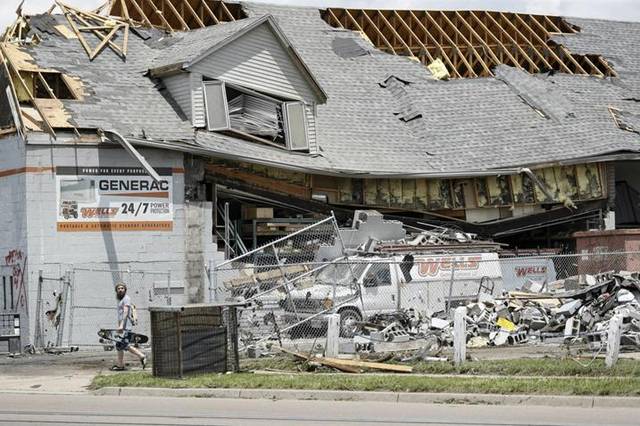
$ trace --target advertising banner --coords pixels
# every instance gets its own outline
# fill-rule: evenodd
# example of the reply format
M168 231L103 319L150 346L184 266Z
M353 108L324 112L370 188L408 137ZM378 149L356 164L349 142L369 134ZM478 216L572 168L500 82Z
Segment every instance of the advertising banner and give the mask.
M501 259L500 263L502 267L502 271L504 280L504 286L506 290L513 290L522 288L523 285L530 281L542 284L551 282L556 280L556 271L554 265L553 260L548 258L520 258L509 259L511 258Z
M63 232L122 231L171 231L173 227L173 177L171 168L162 168L156 169L162 179L157 182L142 168L130 167L56 167L57 200L57 231Z

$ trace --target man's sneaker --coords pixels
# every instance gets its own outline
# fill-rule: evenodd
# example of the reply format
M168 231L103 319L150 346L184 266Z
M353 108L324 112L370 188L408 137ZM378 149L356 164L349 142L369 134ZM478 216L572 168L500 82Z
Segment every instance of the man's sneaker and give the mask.
M141 366L142 364L142 369L145 369L147 364L146 360L146 356L145 356L140 359Z

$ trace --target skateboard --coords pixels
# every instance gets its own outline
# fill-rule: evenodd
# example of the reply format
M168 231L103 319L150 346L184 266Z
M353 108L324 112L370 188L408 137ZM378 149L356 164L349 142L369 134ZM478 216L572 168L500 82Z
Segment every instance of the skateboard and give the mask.
M119 333L117 329L100 329L97 334L98 334L100 343L110 346L105 346L106 350L113 350L115 344L122 341L123 333ZM135 346L147 343L149 340L148 336L142 334L134 333L130 332L130 344Z

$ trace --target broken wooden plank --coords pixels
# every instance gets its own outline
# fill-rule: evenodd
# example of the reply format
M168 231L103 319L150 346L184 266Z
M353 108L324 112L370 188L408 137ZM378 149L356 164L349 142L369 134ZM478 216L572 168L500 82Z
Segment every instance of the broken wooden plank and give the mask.
M333 358L317 358L313 360L317 360L320 359L326 362L330 362L334 364L349 367L356 367L380 370L407 373L411 373L413 370L411 366L398 365L394 364L389 364L376 362L372 362L353 360L349 360Z
M317 358L313 356L309 356L304 354L286 349L280 346L278 349L283 352L292 355L297 358L309 362L313 362L329 367L337 369L344 372L353 373L360 373L360 371L356 368L339 363L334 362L334 360L330 360L326 358Z

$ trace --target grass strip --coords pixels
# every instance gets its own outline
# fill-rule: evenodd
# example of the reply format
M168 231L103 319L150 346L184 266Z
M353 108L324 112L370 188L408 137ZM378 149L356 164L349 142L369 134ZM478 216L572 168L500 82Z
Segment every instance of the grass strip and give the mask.
M506 377L494 378L464 377L422 377L407 375L390 376L358 375L327 375L255 374L249 373L200 375L178 380L157 378L146 372L133 372L96 376L90 388L95 389L105 387L150 387L173 388L231 388L331 390L412 392L434 392L506 394L573 395L607 396L640 396L640 378L528 378Z
M457 367L451 363L443 362L417 362L412 364L415 373L427 374L494 375L517 376L555 376L578 377L640 377L640 360L620 359L614 368L609 369L604 364L604 360L596 360L587 367L583 367L571 359L541 358L533 359L491 360L466 362L462 366ZM275 370L296 372L302 370L302 365L296 362L290 357L279 357L243 360L241 365L244 370ZM584 359L582 363L586 363L590 360ZM324 370L328 372L334 371Z

